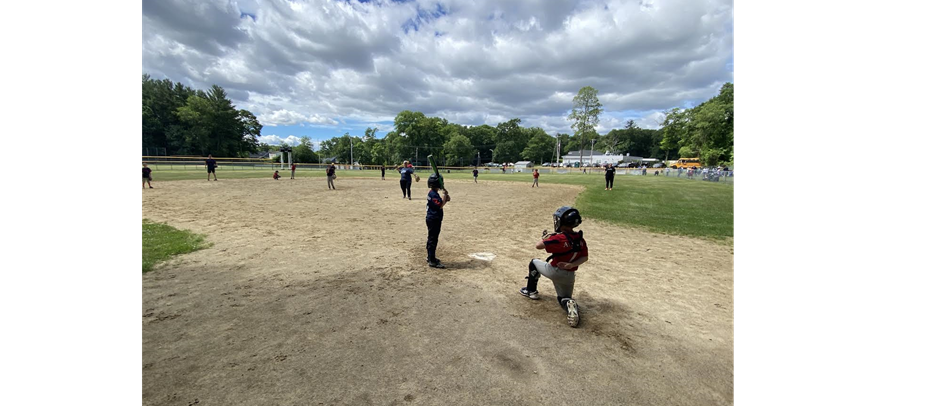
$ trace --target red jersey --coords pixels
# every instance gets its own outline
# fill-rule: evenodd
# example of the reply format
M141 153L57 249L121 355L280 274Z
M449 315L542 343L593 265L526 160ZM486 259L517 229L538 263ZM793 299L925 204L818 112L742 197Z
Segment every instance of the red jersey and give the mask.
M563 255L553 257L549 263L553 266L558 266L558 262L572 262L579 258L588 256L587 244L580 233L568 233L568 239L566 234L562 233L557 233L543 240L545 246L545 250L549 253L566 253L573 250L572 244L581 240L581 249L577 252L573 252ZM571 271L576 271L578 267L568 270Z
M296 164L292 164L291 169L293 172L296 168Z
M275 179L279 179L281 177L278 173L274 173L276 174L273 174L273 178Z
M540 176L539 172L534 172L533 175L534 178L538 178Z

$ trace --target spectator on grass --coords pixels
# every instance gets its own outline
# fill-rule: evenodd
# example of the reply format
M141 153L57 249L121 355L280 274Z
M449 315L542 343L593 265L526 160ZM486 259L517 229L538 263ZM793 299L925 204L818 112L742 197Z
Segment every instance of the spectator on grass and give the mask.
M150 183L152 179L151 176L151 169L145 164L147 163L142 163L142 190L144 187L145 182L149 188L153 188Z

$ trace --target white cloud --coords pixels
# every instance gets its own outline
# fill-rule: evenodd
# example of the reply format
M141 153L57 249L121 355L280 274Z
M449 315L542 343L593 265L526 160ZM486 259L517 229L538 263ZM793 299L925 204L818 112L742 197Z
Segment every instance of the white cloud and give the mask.
M661 127L661 125L666 117L665 113L661 111L655 111L646 115L639 120L635 120L637 125L641 128L652 129L656 129Z
M329 1L307 4L293 2L169 0L143 3L142 71L203 89L214 83L225 87L237 105L253 112L264 126L294 125L337 126L344 122L390 122L400 110L414 110L462 124L494 124L519 116L525 125L540 125L549 132L572 132L566 119L572 98L582 86L595 86L605 109L599 130L624 127L623 117L643 115L638 125L651 126L657 121L654 112L700 102L718 93L721 84L732 79L732 0L643 0L639 2L566 1L546 2L533 0L512 4L501 1L423 0L401 3L382 0L369 3Z
M338 122L328 117L324 117L318 114L314 114L307 116L301 114L294 111L290 111L285 109L281 109L276 111L269 111L258 116L259 122L264 125L276 126L281 125L292 125L302 123L308 123L325 125L330 126L338 125Z
M259 142L271 145L281 145L283 142L292 147L297 146L301 143L303 137L298 137L294 135L290 135L286 137L280 137L276 135L264 135L258 138ZM315 140L311 140L313 150L316 151L320 150L321 141Z
M276 135L263 135L258 138L259 142L271 145L279 145L286 140Z
M301 141L301 138L293 135L289 135L289 136L285 138L285 142L289 145L293 146L297 146Z
M283 142L291 146L296 146L300 144L302 137L298 137L294 135L290 135L283 138L276 135L263 135L258 138L260 143L265 143L271 145L281 145ZM315 146L319 147L320 141L312 141Z

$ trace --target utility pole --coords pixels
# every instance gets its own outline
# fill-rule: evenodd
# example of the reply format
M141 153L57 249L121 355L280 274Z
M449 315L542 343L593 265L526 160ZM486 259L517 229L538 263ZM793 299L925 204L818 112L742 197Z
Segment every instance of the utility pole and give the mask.
M594 144L596 141L596 139L592 139L591 142L590 157L590 166L593 162L594 150Z
M353 144L352 139L352 135L350 138L350 168L352 171L353 167L353 150L352 148Z
M477 166L480 166L481 161L480 160L480 151L477 152L478 157L478 161Z

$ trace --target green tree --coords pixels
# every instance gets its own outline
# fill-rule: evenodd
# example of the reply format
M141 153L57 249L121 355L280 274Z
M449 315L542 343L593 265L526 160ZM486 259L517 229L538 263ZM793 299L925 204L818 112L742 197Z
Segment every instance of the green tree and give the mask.
M675 108L668 112L662 125L660 148L669 152L677 147L680 157L700 157L702 163L710 166L717 165L722 162L732 162L734 142L733 135L733 114L734 106L733 87L732 83L726 83L720 90L720 94L703 103L689 110L682 110Z
M624 129L612 129L604 138L606 147L613 153L618 154L628 151L631 141L631 134L635 132L638 127L633 120L628 120Z
M414 157L420 161L414 164L427 163L426 158L428 154L439 151L446 141L444 131L447 121L437 117L426 117L423 113L404 110L398 114L394 120L395 132L405 136L405 141L399 145L398 154L407 157Z
M213 107L209 100L203 96L201 90L197 95L191 96L187 99L186 105L178 108L176 113L180 121L185 127L180 131L172 134L173 138L183 137L181 139L177 139L175 144L185 146L182 152L193 153L197 153L201 155L207 154L211 145L210 138L214 126L213 117ZM224 155L217 153L217 156L224 156Z
M179 83L174 84L170 79L156 80L145 74L142 78L142 145L146 147L165 147L169 155L175 155L185 151L189 147L185 144L184 127L176 113L178 108L186 104L188 97L197 94L194 90Z
M319 158L332 162L341 158L340 156L343 149L344 148L340 145L342 140L338 137L332 137L332 138L325 140L320 143Z
M466 163L471 163L474 150L470 141L467 137L456 133L450 137L449 141L445 143L443 150L445 157L445 165L451 166L455 166Z
M598 91L590 86L585 86L579 90L578 94L573 99L573 108L568 118L574 123L570 126L575 132L575 136L579 139L580 151L580 166L582 165L583 159L583 153L590 130L593 132L599 121L599 115L603 112L602 105L598 99Z
M375 165L387 165L392 162L388 152L388 144L381 141L373 144L371 151L372 161L371 163Z
M321 158L334 160L339 163L350 164L352 154L353 161L362 164L366 164L372 160L372 153L361 138L351 136L349 133L345 133L342 137L333 137L327 140L321 142L321 148L319 154Z
M258 140L262 127L255 116L249 111L236 109L222 87L214 85L206 91L197 91L178 83L174 83L168 79L156 80L145 74L142 78L142 144L146 147L166 147L168 155L187 154L203 154L212 153L218 156L245 156L258 150Z
M310 137L305 136L301 138L300 142L297 146L292 148L292 158L293 162L302 163L318 163L319 159L318 155L314 150L312 141Z
M505 122L499 123L496 129L496 136L495 134L496 146L494 149L494 160L501 162L515 162L520 160L522 152L528 141L528 134L518 125L521 121L518 117Z
M468 134L467 136L475 149L475 153L479 154L481 162L489 162L494 160L490 150L496 146L496 129L488 125L484 124L485 125L475 126L468 128ZM475 160L475 164L479 163L476 155Z
M238 112L239 123L240 125L241 141L239 144L240 155L259 151L259 143L258 139L260 136L261 130L263 126L259 123L255 115L248 111L243 109Z
M547 160L550 160L554 157L556 144L555 139L539 129L530 139L526 147L522 152L523 158L530 160L536 165L538 165Z
M678 151L679 158L691 156L684 156L679 150L681 141L685 138L689 121L689 111L683 110L679 108L675 108L665 113L665 118L662 124L662 138L660 144L661 150L666 151L665 160L670 160L670 151Z

